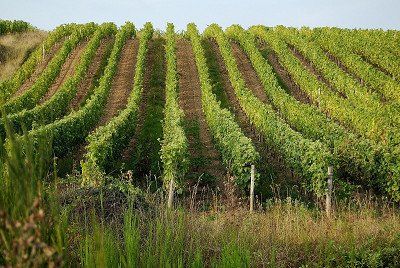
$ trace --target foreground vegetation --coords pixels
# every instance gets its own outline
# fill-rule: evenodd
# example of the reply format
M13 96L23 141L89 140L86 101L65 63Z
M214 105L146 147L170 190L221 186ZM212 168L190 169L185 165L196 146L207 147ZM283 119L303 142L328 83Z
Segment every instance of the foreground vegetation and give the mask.
M6 171L1 178L2 193L0 197L1 213L1 264L16 267L35 267L43 265L97 267L131 267L136 266L159 267L322 267L397 267L400 263L400 216L397 209L385 201L363 196L336 204L336 210L332 218L328 218L318 207L291 199L276 196L259 205L254 213L249 213L244 205L233 210L226 209L219 196L215 196L212 202L205 206L200 194L191 193L181 197L172 210L165 209L166 199L163 191L150 192L140 190L133 185L128 174L122 174L118 179L104 178L106 182L101 188L81 188L79 176L60 180L54 170L45 170L50 158L47 144L43 140L38 153L28 150L27 156L22 156L21 145L13 141L10 155L6 157L4 167ZM30 141L26 139L24 146L32 149Z

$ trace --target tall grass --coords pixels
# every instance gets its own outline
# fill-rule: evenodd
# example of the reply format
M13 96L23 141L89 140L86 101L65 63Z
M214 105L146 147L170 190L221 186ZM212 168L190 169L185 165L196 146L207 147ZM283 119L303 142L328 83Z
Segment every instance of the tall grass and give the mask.
M0 173L0 260L0 266L6 264L12 267L36 267L44 264L53 265L59 264L62 256L66 239L66 215L58 204L56 196L50 191L45 190L45 182L52 176L48 176L51 159L51 148L48 140L39 140L36 145L25 135L21 141L17 141L5 117L2 118L6 123L7 140L5 144L1 144Z

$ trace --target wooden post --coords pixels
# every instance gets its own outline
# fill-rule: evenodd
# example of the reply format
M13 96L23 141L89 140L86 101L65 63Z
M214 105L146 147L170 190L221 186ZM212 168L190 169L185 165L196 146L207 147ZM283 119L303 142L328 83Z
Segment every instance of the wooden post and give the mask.
M251 166L251 177L250 194L250 212L252 212L254 208L254 192L255 176L255 166L253 163Z
M44 62L45 56L45 47L43 43L42 48L42 58Z
M328 187L326 197L326 213L329 218L331 216L332 208L332 199L333 181L333 168L334 167L330 166L328 168Z
M318 107L320 104L320 100L321 92L321 88L318 88Z
M174 186L174 182L172 177L170 180L169 190L168 201L167 207L170 208L172 208L173 202L174 188L173 190Z

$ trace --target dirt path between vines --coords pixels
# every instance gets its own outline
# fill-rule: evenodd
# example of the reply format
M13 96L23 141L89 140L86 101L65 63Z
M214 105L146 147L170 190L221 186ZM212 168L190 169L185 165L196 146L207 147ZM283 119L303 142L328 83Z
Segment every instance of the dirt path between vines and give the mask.
M77 93L70 103L69 108L71 110L78 110L82 102L86 97L89 91L93 86L96 74L97 74L101 66L101 63L106 52L107 48L112 42L114 38L104 38L101 42L91 63L83 79L79 84L77 89Z
M210 175L216 179L216 183L221 189L224 205L234 206L236 202L236 196L235 192L236 188L233 183L222 163L220 153L214 146L212 136L208 127L205 116L202 109L201 90L198 72L193 51L190 42L184 39L177 40L177 69L179 77L179 104L185 115L185 121L187 125L186 132L189 144L189 152L192 159L198 159L200 163L191 163L189 168L188 175L192 179L195 185L201 176ZM198 125L194 130L189 131L194 125Z
M106 105L104 108L104 112L97 126L98 127L107 124L113 117L117 116L120 111L125 108L131 91L133 86L134 80L134 75L137 55L139 43L139 39L129 39L124 46L123 50L122 50L116 74L113 80L110 93L108 97Z
M288 49L292 52L295 57L301 62L304 68L317 78L317 80L324 84L334 93L345 99L348 97L342 92L337 89L326 79L324 75L319 72L313 65L311 61L305 57L305 56L292 46L288 44L287 45Z
M122 49L118 64L116 73L113 79L110 92L104 110L103 114L97 125L92 128L93 132L97 128L106 124L126 106L129 95L133 86L134 78L134 72L136 63L136 59L138 50L139 40L136 38L127 40L123 48ZM87 145L86 141L76 147L78 148L73 152L74 162L73 166L75 167L79 166L80 161L86 152L85 147Z
M75 68L76 68L80 61L81 56L88 43L87 39L84 41L80 42L73 50L67 58L63 65L59 74L45 94L38 103L41 104L50 99L64 83L69 77L73 76L75 72Z
M137 119L137 123L134 135L127 146L122 153L122 158L124 162L128 161L132 155L133 151L136 147L141 130L142 130L146 114L147 106L147 102L151 88L150 84L151 80L152 73L155 63L155 45L153 40L150 40L148 44L148 49L145 61L145 67L143 79L143 89L141 101Z
M281 64L277 56L274 51L268 51L267 56L268 63L271 65L274 71L276 76L284 86L284 87L288 93L292 95L295 99L303 103L308 104L312 104L312 103L308 95L303 91L301 89L293 80L291 76Z
M231 44L233 53L239 69L245 81L247 86L253 93L256 97L265 103L270 103L268 97L260 80L257 74L252 65L250 60L240 46L233 42Z
M296 175L286 166L282 158L276 150L267 145L262 134L260 134L250 122L247 116L241 107L234 90L230 81L228 72L218 46L213 40L208 40L211 44L212 49L217 60L222 79L222 82L227 94L230 105L233 109L236 120L244 134L251 139L256 149L260 155L260 164L256 167L262 178L260 181L266 183L265 187L271 187L272 185L271 178L274 182L287 183L289 178L293 181L298 179ZM242 54L239 59L238 66L241 73L243 78L246 82L246 86L250 89L254 85L256 89L252 92L263 90L256 74L250 63L246 56ZM234 46L233 50L235 56L240 53L238 46ZM261 95L261 99L266 97L265 92L258 92L258 95ZM243 63L248 66L239 66Z
M21 95L33 85L40 76L49 63L53 58L55 54L59 51L63 44L62 40L53 45L50 50L45 55L44 60L41 61L36 67L34 71L30 77L26 79L24 83L21 86L12 96L12 99Z
M388 101L380 91L379 89L373 87L367 83L364 83L363 79L355 73L348 68L341 60L327 50L322 47L321 48L327 57L338 66L341 70L349 75L358 82L361 86L366 87L369 91L374 92L380 97L380 101L384 103Z

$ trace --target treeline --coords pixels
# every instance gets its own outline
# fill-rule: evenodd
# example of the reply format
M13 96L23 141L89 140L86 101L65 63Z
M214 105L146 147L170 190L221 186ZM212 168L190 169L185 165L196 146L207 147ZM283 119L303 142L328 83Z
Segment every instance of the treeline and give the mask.
M10 33L23 32L34 29L34 28L30 23L20 20L0 20L0 35L2 35Z

